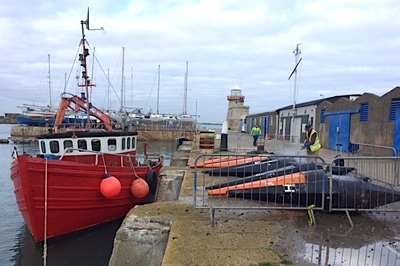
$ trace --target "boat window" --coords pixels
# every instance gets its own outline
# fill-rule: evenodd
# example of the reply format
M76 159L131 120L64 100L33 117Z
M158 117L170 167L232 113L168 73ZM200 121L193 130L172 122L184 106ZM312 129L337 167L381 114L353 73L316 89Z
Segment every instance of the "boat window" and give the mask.
M46 153L46 149L45 142L43 141L40 142L41 151L43 154Z
M124 138L122 138L122 148L121 146L122 150L125 150L125 145L126 139Z
M95 151L100 151L101 149L101 143L99 139L93 139L91 142L92 150Z
M117 145L116 139L112 138L110 139L108 139L108 144L107 142L108 148L108 150L111 151L115 151L116 149L116 143Z
M59 153L60 151L59 142L57 141L50 141L50 152L53 153Z
M73 148L73 144L71 140L64 140L63 144L64 146L64 150L68 149L69 148ZM73 151L71 150L66 151L69 153L70 153Z
M130 149L131 138L129 136L127 139L127 149Z
M81 139L79 140L78 141L78 148L82 150L86 150L87 148L87 144L86 140L82 139Z
M131 144L132 148L135 148L136 150L136 143L137 145L136 141L137 141L136 137L133 137L132 140L132 146Z

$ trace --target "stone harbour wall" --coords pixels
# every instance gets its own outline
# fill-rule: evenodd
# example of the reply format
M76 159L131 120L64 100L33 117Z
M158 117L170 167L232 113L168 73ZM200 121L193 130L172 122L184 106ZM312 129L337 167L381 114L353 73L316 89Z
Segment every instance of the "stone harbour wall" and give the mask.
M195 131L167 130L164 131L160 130L155 131L151 130L137 130L138 134L137 139L143 141L174 141L178 138L184 137L190 139L194 139L196 133ZM28 143L35 140L37 135L46 134L52 129L49 127L41 127L25 126L17 125L12 127L10 135L10 140L17 143Z

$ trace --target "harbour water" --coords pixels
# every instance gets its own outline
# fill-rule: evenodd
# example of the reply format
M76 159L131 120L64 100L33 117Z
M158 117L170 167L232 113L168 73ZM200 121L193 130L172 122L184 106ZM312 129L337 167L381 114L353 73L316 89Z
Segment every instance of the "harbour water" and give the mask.
M12 148L16 146L20 154L24 151L31 155L37 150L35 145L20 144L16 145L11 143L9 144L0 144L0 196L1 200L0 209L0 265L5 266L9 265L28 266L44 265L44 254L45 256L47 265L72 265L76 266L97 265L107 265L112 252L114 236L122 221L121 219L66 237L47 241L47 253L44 252L43 244L35 244L30 234L25 225L16 205L12 182L10 178L10 167ZM169 165L171 157L176 148L176 142L155 142L150 145L149 149L160 152L164 155L165 165ZM5 139L9 137L12 125L0 124L0 139ZM138 143L137 148L143 147L142 143Z

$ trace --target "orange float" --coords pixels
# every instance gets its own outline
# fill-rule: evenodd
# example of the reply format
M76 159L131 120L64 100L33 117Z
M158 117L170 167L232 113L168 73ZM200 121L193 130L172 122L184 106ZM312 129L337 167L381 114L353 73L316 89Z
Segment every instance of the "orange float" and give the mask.
M147 182L144 180L140 178L136 178L132 183L131 187L131 191L132 195L136 198L141 199L145 197L149 194L150 188Z
M111 174L106 174L102 180L100 184L100 191L103 196L107 198L112 198L118 195L120 195L119 194L121 190L121 184L119 180L115 177L110 175Z

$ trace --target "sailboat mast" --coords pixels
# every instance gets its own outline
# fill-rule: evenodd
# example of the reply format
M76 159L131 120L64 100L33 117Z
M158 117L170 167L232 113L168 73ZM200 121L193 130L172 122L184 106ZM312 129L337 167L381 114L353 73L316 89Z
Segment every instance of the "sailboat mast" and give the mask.
M133 67L131 67L131 100L130 102L132 108L133 106Z
M109 69L107 69L107 82L108 80L107 85L107 103L108 109L111 109L110 96L110 78Z
M157 114L159 114L159 100L160 84L160 65L158 65L158 86L157 101Z
M48 77L49 89L50 105L50 109L53 105L52 104L52 96L51 91L52 93L51 87L51 83L50 68L50 54L48 54Z
M122 47L122 68L121 85L121 106L120 110L121 114L123 112L125 103L124 104L125 99L124 92L124 53L125 49L126 48Z
M188 61L186 61L186 67L185 76L184 93L184 104L183 115L187 115L187 90L188 74Z

